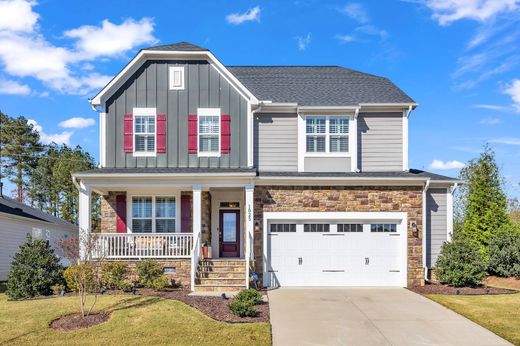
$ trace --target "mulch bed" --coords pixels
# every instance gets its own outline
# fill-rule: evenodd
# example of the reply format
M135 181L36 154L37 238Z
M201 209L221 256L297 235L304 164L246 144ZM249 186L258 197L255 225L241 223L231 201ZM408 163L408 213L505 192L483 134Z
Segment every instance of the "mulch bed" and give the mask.
M427 284L423 286L410 287L409 290L423 295L432 294L455 295L488 295L505 294L509 294L518 293L517 291L499 288L495 288L482 285L483 286L471 287L464 287L458 288L445 285L441 284Z
M246 317L242 318L232 314L227 305L232 301L232 298L226 300L219 296L189 296L190 291L186 289L166 289L162 290L142 289L137 290L137 295L148 296L154 296L163 298L177 300L197 309L208 316L216 320L233 323L244 323L269 322L269 304L265 302L255 306L258 313L257 317Z
M497 287L512 288L510 289L520 290L520 280L513 277L507 277L509 278L502 277L490 276L483 281L485 285Z
M87 328L97 325L104 322L108 320L110 316L108 313L93 313L89 315L84 317L79 313L75 313L73 314L65 315L59 318L52 321L49 325L53 329L64 332L69 331L80 329Z

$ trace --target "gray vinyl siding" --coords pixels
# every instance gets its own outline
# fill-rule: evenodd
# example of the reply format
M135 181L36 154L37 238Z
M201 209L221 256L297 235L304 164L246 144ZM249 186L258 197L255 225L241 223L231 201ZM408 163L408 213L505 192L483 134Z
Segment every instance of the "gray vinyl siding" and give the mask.
M362 171L373 171L377 172L390 171L402 171L403 167L403 113L360 113L357 121L358 129L358 168Z
M107 120L106 125L106 167L111 168L193 167L198 168L247 168L247 101L212 67L205 61L146 61L136 72L106 103ZM188 154L188 114L197 114L197 108L221 108L221 114L231 114L231 152L215 158L198 157L194 154ZM124 153L123 114L133 114L133 107L157 108L157 114L167 114L167 141L166 153L159 153L154 157L135 157L130 153ZM168 66L183 66L185 71L185 90L168 90Z
M254 162L259 171L297 171L298 161L298 157L297 114L287 114L265 113L255 115L254 128Z
M441 188L439 189L428 189L426 196L426 221L427 225L426 240L426 260L428 268L434 267L438 257L442 245L447 239L447 188Z
M331 157L304 157L304 172L351 172L351 159L348 157L343 158Z

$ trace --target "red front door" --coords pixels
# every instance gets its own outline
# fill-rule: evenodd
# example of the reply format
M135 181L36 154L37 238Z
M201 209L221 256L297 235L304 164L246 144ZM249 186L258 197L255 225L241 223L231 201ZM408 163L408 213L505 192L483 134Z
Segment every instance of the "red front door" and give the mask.
M219 221L219 229L220 257L240 257L240 210L220 210Z

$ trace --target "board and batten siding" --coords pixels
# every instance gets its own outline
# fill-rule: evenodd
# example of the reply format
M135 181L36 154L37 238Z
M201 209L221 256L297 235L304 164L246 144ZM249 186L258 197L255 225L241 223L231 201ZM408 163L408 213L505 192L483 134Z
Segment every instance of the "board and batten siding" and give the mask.
M34 228L35 229L47 230L50 232L49 237L49 243L55 250L59 256L61 251L57 248L56 241L65 238L65 234L68 237L78 236L78 232L69 230L69 229L39 221L25 220L2 215L0 215L0 281L5 281L7 279L13 257L19 250L20 245L26 242L27 238L27 234L32 234Z
M171 61L151 60L145 62L106 103L106 167L128 168L147 167L242 168L247 167L247 101L206 61ZM159 153L154 157L134 157L132 153L124 153L123 114L133 114L133 107L146 108L157 108L157 114L167 114L167 134L166 153ZM197 108L221 108L221 114L231 114L231 152L217 157L199 157L195 154L188 154L188 114L197 114ZM184 66L185 90L169 90L168 79L168 70L170 66Z
M357 142L358 140L358 168L362 171L373 171L377 172L388 171L403 171L403 113L360 113L357 121L358 131Z
M447 239L448 219L447 212L447 194L449 193L446 188L441 188L437 189L428 189L426 196L426 226L427 230L426 235L426 264L428 268L434 267L443 244Z
M297 171L298 167L298 143L297 114L273 113L262 113L256 115L254 121L254 163L259 171L275 171L279 172L288 171Z

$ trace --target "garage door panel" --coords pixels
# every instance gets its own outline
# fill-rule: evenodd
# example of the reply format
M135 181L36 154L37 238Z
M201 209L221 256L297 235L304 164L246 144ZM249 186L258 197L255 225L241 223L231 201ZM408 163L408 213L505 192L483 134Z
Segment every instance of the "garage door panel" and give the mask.
M267 270L273 286L403 286L403 275L405 275L406 247L403 243L406 239L406 226L401 224L400 220L392 224L385 224L380 227L371 227L370 223L365 221L362 230L354 227L352 231L344 231L344 227L338 232L337 220L321 221L322 226L315 226L305 225L306 220L290 220L290 222L297 225L291 233L268 233Z

